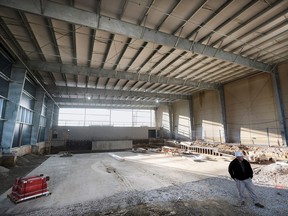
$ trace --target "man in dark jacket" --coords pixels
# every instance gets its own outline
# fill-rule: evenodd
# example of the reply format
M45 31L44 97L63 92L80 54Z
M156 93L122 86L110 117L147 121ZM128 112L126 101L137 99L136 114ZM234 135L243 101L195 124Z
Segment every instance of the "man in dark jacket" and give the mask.
M256 207L264 208L264 206L258 202L258 198L255 193L253 188L254 186L252 182L253 175L253 171L249 162L243 158L243 154L240 150L235 153L236 158L232 161L230 163L228 169L229 173L231 177L236 183L236 184L239 194L241 201L241 205L245 205L245 199L244 192L245 188L247 189Z

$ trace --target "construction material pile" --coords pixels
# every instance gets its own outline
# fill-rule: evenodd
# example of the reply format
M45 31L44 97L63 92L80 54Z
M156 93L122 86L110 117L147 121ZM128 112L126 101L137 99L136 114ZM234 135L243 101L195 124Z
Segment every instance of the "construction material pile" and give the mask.
M253 179L256 183L260 184L273 186L279 189L288 189L288 163L280 162L279 162L265 166L261 166L254 169L254 179Z

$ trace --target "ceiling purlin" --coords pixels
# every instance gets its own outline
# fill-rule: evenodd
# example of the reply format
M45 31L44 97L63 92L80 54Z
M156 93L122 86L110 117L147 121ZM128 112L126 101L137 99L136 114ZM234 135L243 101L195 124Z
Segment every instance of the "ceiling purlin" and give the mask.
M213 30L212 29L210 33L206 35L202 38L197 41L200 43L202 43L210 37L216 32L218 31L225 26L231 22L235 19L245 11L251 9L252 6L258 2L258 0L254 0L250 1L247 5L244 5L241 9L226 20L214 29Z
M146 46L148 43L149 42L143 42L143 43L140 48L139 48L137 52L134 56L130 61L126 68L125 67L124 71L128 71L131 66L133 63L137 58Z
M58 45L57 40L55 36L55 32L54 31L52 22L50 18L44 18L46 25L48 26L49 36L51 40L53 45L54 51L56 54L56 56L58 63L62 63L62 61Z
M253 75L257 73L256 71L252 71L249 69L244 69L240 67L241 68L235 68L233 71L233 81L234 79L238 80L236 79L247 77L248 74L246 73L249 73L249 76ZM220 78L215 77L214 79L213 77L213 80L217 80L217 81L221 80L225 80L225 82L222 81L224 84L232 80L232 78L230 74L228 73L224 74L226 75L218 76Z
M120 90L123 90L127 84L128 84L129 80L126 80L120 88Z
M198 55L193 54L195 55L193 55L185 60L185 61L178 65L177 68L175 68L171 70L170 70L169 74L171 74L171 76L169 77L174 78L175 78L175 77L180 75L186 71L189 68L191 68L196 65L200 63L198 62L200 61L196 62L190 66L188 66L188 68L182 69L183 70L177 72L177 74L173 75L172 74L175 73L173 72L177 70L188 63L194 60L192 59Z
M189 39L194 35L209 22L212 20L224 10L231 4L235 1L233 0L228 0L222 5L214 12L204 21L199 25L191 32L190 32L186 38Z
M95 85L96 90L99 82L99 79L101 78L97 77L96 76Z
M73 103L85 105L88 104L104 104L108 105L112 104L123 105L139 105L155 107L159 105L155 102L137 101L138 102L131 100L119 100L101 99L90 99L89 101L85 98L77 98L79 99L73 98L55 98L55 101L59 103Z
M95 88L87 88L89 89L78 87L65 87L59 86L55 87L49 86L51 87L46 88L53 94L57 97L60 97L63 92L67 92L67 94L72 95L83 95L86 93L94 97L99 96L103 96L108 95L117 97L126 96L147 98L154 97L172 99L181 99L185 100L189 99L189 95L187 94L176 94L172 93L170 94L166 93L152 92L143 92L127 90L121 90L101 89L97 89L95 92Z
M262 28L269 24L271 22L287 14L287 11L284 11L279 14L278 14L272 18L254 28L248 32L247 32L244 34L238 37L237 40L240 40L246 37L247 36L251 35L251 33L253 33L257 32L257 30ZM233 42L231 42L227 44L222 47L223 48L225 49L230 46ZM240 49L238 48L242 46L239 46L232 50L234 51L238 49ZM284 25L287 25L287 21L283 21ZM246 41L248 42L245 42L245 44L249 44L250 41ZM251 39L252 42L255 39ZM283 23L279 24L282 25L282 24ZM269 30L266 31L269 32ZM264 32L263 34L265 34Z
M175 59L171 61L164 67L156 73L153 75L162 75L161 73L166 70L166 69L172 65L184 56L186 56L184 55L188 53L185 51L183 52L179 55L177 55ZM172 48L174 49L173 51L177 49Z
M25 28L22 29L25 29L29 36L29 37L32 41L34 46L35 46L37 53L42 61L46 61L46 59L37 40L30 26L26 17L23 12L19 11L18 10L18 14L22 23Z
M91 67L93 55L95 40L96 33L96 29L92 29L94 28L90 29L90 35L89 39L90 37L89 45L90 43L88 54L88 67ZM95 7L96 15L97 13L100 17L101 4L101 0L96 0L96 9ZM88 87L89 79L89 75L87 75L86 78L85 85L87 89ZM98 78L97 80L96 78L96 81L95 86L97 87Z
M171 5L167 13L165 13L162 19L157 26L156 29L157 30L159 31L160 29L164 23L173 12L178 6L180 4L181 0L177 0L173 2L175 3Z
M95 40L96 31L95 29L91 29L90 31L90 35L89 39L90 37L89 45L90 43L88 54L88 67L92 67L91 66L93 55L94 46ZM85 84L87 88L89 81L89 76L90 75L86 76L86 82Z
M286 41L287 43L287 37L282 40L278 40L280 37L288 35L288 31L287 30L279 34L265 40L260 43L259 43L256 45L263 48L261 49L270 50L270 48L274 48L275 49L270 52L273 52L275 50L279 49L280 48L274 45L278 44L280 45L285 43ZM259 55L255 58L253 59L258 59L258 56L259 58L261 52L258 50L253 49L253 47L251 47L247 49L243 52L243 54L247 54L248 53L248 57L252 57L250 56ZM263 54L266 55L267 53ZM248 52L250 52L251 50L251 53Z
M207 0L204 2L195 9L184 19L180 25L173 30L172 34L175 35L179 30L181 31L190 19L192 19L195 14L199 11L200 11L203 6L209 1ZM176 58L160 70L159 71L156 75L161 74L162 70L163 71L178 60L188 52L184 51ZM158 25L156 29L159 30L161 26L168 17L167 15L166 18ZM170 10L170 14L174 11L180 2L177 2L176 7L172 9L174 10ZM171 53L175 50L177 49L173 48L172 48L169 53ZM183 64L183 63L179 66L181 66L187 63L189 59ZM177 69L176 68L169 72L169 74L173 73L171 72ZM165 57L168 57L168 55L166 56L165 54ZM176 41L179 41L179 37L178 40ZM179 36L180 38L180 33Z
M151 0L149 1L151 2L146 4L150 6L146 6L146 9L142 16L139 20L138 25L142 25L142 22L145 27L145 22L148 15L150 11L151 6L154 4L155 0Z
M107 60L107 58L111 49L113 41L114 41L115 35L113 34L111 34L109 39L108 42L104 56L101 64L100 68L104 68L104 66ZM106 88L106 84L107 85L109 81L109 77L108 77L104 86L104 88ZM116 71L115 72L116 74Z
M20 11L18 11L18 14L23 25L24 27L25 25L25 29L28 34L30 39L32 40L33 44L34 45L39 56L42 61L46 61L46 59L38 42L32 30L26 17L24 13ZM48 74L54 86L55 84L56 86L56 80L52 72L48 72ZM43 80L42 76L37 72L36 74L34 70L35 75L38 77L38 80L40 76L42 78L39 80Z
M195 82L191 80L186 80L174 78L170 78L165 76L158 76L145 74L141 74L119 71L118 70L117 75L114 70L100 69L91 68L83 66L78 66L68 65L56 63L52 63L36 61L28 61L27 64L31 69L42 71L52 71L56 73L60 73L84 75L84 76L89 74L90 76L99 77L114 78L119 79L139 81L154 83L160 83L170 85L182 85L196 88L205 89L213 89L217 88L217 84L205 83L201 83Z
M1 34L1 38L4 37L4 40L7 42L13 42L6 45L11 46L12 46L16 48L18 50L13 50L16 51L18 56L20 56L21 59L28 60L29 58L13 35L10 30L5 23L2 17L0 15L0 25L2 29L5 33L7 36L7 38L2 35Z
M262 54L264 55L260 55L259 58L260 59L263 61L268 61L269 59L269 62L277 63L278 65L279 61L280 60L278 60L274 57L271 61L271 56L266 55L268 54ZM284 50L278 53L277 54L278 57L282 57L281 58L286 60L286 62L288 58L287 51L288 46L287 45L281 48ZM276 50L274 51L279 51L279 48ZM287 43L287 38L286 41Z
M127 6L128 0L125 0L122 7L122 11L118 17L118 19L120 19L121 20L125 11Z
M176 8L177 8L181 0L178 0L174 2L174 3L170 8L169 12L163 17L162 21L157 25L156 30L159 30L162 26L162 25ZM147 73L149 73L156 67L167 57L176 49L172 48L169 52L165 54L162 58L153 65ZM147 61L143 63L143 67L153 56L153 55L157 53L163 46L161 45L156 48L157 52L154 51L146 60ZM148 11L151 7L154 2L153 0L150 5L145 14L146 14L145 16L139 24L140 26L142 23L143 19L146 19L148 15ZM139 68L138 72L140 70ZM145 27L145 22L144 25ZM142 67L141 65L140 68Z
M91 108L110 109L127 109L127 107L131 108L132 109L145 109L145 110L149 109L153 109L157 108L154 106L150 106L128 105L130 106L126 105L110 104L87 104L83 105L75 104L77 105L70 103L72 104L67 104L67 103L65 104L59 104L59 107L64 108L72 108L70 107L77 108Z
M0 5L6 6L11 8L22 10L44 16L53 17L60 20L75 24L82 25L92 28L96 28L116 34L125 35L134 38L152 42L156 44L172 47L185 51L191 51L203 55L224 60L230 62L259 70L259 71L272 72L273 66L268 65L261 62L257 62L242 56L238 56L236 54L225 51L223 49L219 50L211 46L205 46L194 41L189 41L188 39L180 38L179 43L175 47L175 43L178 39L177 37L166 33L153 30L142 26L138 26L134 24L121 21L110 17L100 16L100 17L96 15L96 19L100 19L95 22L95 14L90 12L81 10L64 5L57 4L57 3L48 1L43 15L41 14L38 8L40 8L39 2L35 2L31 0L28 0L24 2L14 2L17 0L12 0L10 1L1 1ZM82 16L82 20L78 18ZM237 60L235 62L236 57L237 56Z
M152 84L147 85L146 89L145 87L146 91L153 92L157 91L155 90L157 89L161 86L163 85L158 83L156 84L150 83ZM160 89L159 90L160 92Z
M194 15L198 13L202 8L209 0L204 1L201 5L200 5L192 11L190 13L181 23L181 24L174 29L171 34L175 35L179 30L180 32L182 28L183 29L187 23L188 22L192 19Z
M235 74L237 70L243 70L243 67L241 67L238 65L229 65L224 69L219 71L215 71L212 73L207 73L205 76L205 80L217 80L223 84L224 78L226 75L231 76L231 73ZM219 77L218 79L216 78Z
M104 85L104 89L107 89L107 85L108 85L110 79L108 78L107 78Z
M132 85L127 88L128 91L135 87L138 82L136 80Z
M137 88L138 91L142 90L142 87L147 83L144 82L139 86Z
M273 26L273 28L266 30L268 31L262 32L257 36L253 38L248 41L246 41L244 45L249 44L251 44L256 41L264 37L263 36L263 35L267 35L274 32L283 27L286 27L288 24L287 20L283 20L282 22L277 25ZM245 37L250 35L258 31L256 30L261 28L259 27L256 28L250 31L239 37L239 41L240 40ZM274 54L267 51L263 50L257 45L256 46L250 46L250 48L254 48L256 47L257 50L260 51L272 54ZM241 48L243 47L243 45L239 45L231 50L231 52L235 52ZM259 26L263 27L271 21L273 21L273 18L265 22L260 25ZM224 47L226 48L232 43L228 44L227 43ZM280 17L277 14L276 18L274 17L276 19ZM286 12L281 15L283 15L288 13L287 10ZM242 51L240 54L242 55Z
M149 62L156 53L158 53L162 46L160 45L158 45L148 57L144 60L143 60L141 64L136 71L137 71L138 74L140 70ZM148 71L145 71L146 74Z
M112 69L115 70L116 70L117 67L119 63L127 49L129 45L132 40L132 38L128 38L125 44L120 53L119 55L118 53L118 57ZM119 81L120 81L118 78L118 81L114 84L113 88L115 88Z
M215 65L215 64L205 70L205 74L204 76L205 80L209 80L209 77L214 76L220 74L219 76L223 76L224 73L225 75L227 71L233 71L235 67L241 67L238 65L234 65L234 66L230 63L224 62L226 63L220 62L219 63ZM198 73L196 74L194 74L193 78L196 79L201 78L200 74ZM219 68L222 70L217 70L217 68ZM211 62L214 63L215 61Z
M117 79L113 87L114 90L115 88L118 84L120 81L120 79Z
M170 15L177 7L181 1L182 0L179 0L175 1L173 5L171 6L173 7L170 7L169 11L166 15L165 14L163 18L158 25L157 24L156 30L159 30L160 29L162 25ZM149 73L156 67L166 58L176 49L172 48L169 52L164 55L158 62L151 67L149 71L146 71ZM155 52L150 56L149 57L147 60L148 63L149 59L149 58L153 58L151 57L157 52L153 51ZM157 51L162 48L162 46L158 46L156 49ZM157 74L156 75L160 73L160 70ZM142 22L141 20L141 22L140 25ZM140 67L141 69L141 66Z
M256 14L249 19L244 22L238 24L240 25L233 29L224 36L223 36L217 40L210 44L210 46L214 46L218 43L220 42L228 36L230 36L234 33L241 29L242 28L244 28L256 19L260 17L260 16L264 16L271 8L276 7L282 3L284 1L282 0L278 0L280 1L276 1L269 6L268 6L262 11ZM223 49L222 45L220 48L221 49Z

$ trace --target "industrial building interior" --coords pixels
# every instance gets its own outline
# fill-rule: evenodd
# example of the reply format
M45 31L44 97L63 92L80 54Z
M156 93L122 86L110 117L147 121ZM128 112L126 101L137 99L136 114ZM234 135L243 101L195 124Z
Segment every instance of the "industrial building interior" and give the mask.
M0 208L0 215L189 215L286 215L288 195L288 117L288 1L284 0L29 0L0 0ZM265 208L257 209L247 195L247 206L239 206L236 187L227 170L228 165L234 158L234 152L240 150L251 164L254 172L253 182L258 195ZM47 176L48 192L42 197L24 200L16 204L9 198L15 178L41 174Z

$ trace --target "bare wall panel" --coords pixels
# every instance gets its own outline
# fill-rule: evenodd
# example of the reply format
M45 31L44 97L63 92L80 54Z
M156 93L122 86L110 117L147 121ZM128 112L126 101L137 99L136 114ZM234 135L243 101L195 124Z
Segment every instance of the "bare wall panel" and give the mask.
M285 115L286 125L287 128L288 124L288 91L288 62L287 64L283 64L279 66L279 75L281 88L283 103L283 107Z
M244 144L278 145L282 140L279 131L279 125L277 112L271 75L269 74L263 74L245 79L225 85L224 89L226 108L226 113L228 133L229 139L233 142L240 142Z
M191 137L191 129L190 118L189 105L189 101L187 100L183 100L173 103L173 108L174 114L173 112L174 124L174 133L176 138L190 139Z
M204 91L193 95L193 112L194 121L193 123L196 129L196 139L202 139L209 142L221 142L224 136L221 109L219 95L218 91Z

